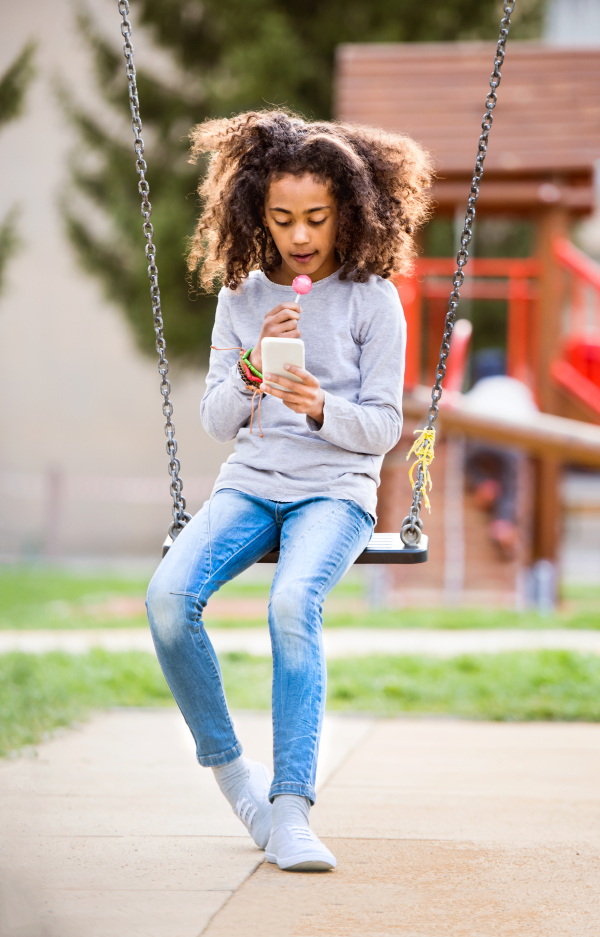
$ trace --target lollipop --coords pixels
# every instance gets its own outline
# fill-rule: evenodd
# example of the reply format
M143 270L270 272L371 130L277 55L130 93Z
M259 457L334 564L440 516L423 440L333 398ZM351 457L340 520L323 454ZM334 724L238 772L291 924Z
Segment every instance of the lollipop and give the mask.
M308 275L297 275L293 281L292 285L295 291L296 291L295 302L299 302L300 296L308 294L312 288L312 281Z

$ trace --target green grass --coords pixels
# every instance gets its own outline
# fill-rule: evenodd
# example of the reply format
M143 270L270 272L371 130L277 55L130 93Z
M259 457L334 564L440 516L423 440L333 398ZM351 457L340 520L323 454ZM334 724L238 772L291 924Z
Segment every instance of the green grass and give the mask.
M450 659L405 656L391 657L376 656L328 661L328 710L367 713L390 716L407 713L441 715L504 721L555 720L600 721L600 657L560 651L541 651L486 655L467 655ZM230 704L235 707L264 708L270 705L270 660L242 654L226 655L222 663L223 676Z
M101 575L78 575L64 570L47 567L6 566L0 569L0 629L57 629L147 627L146 613L122 616L112 613L103 615L101 608L112 600L122 597L131 597L143 602L149 578L131 578ZM219 592L221 598L268 598L270 584L242 581L227 583ZM334 594L341 597L361 596L362 583L349 579L338 585ZM267 623L262 619L236 619L213 622L213 626L233 627L260 626Z
M390 715L404 713L452 714L461 717L504 721L565 720L600 721L600 657L560 651L540 651L504 654L470 655L444 660L421 657L369 658L330 661L329 666L330 688L328 698L328 708L347 711L363 710Z
M448 609L442 608L414 608L372 611L367 613L337 612L328 613L325 608L324 622L327 627L353 627L442 629L446 630L507 628L514 629L545 629L564 628L594 630L600 629L600 608L593 607L589 609L583 608L561 610L556 614L541 616L533 611L520 613L509 610L493 608L489 609L475 608Z
M147 586L147 579L95 575L80 576L66 571L44 567L40 568L8 566L0 569L0 629L111 627L130 627L145 623L145 615L133 619L108 616L99 619L93 611L94 607L120 596L135 597L144 596Z
M372 657L329 661L328 709L336 711L367 712L389 716L404 714L452 715L467 718L498 720L565 720L600 721L600 657L557 651L543 651L492 655L470 655L447 660L418 657ZM151 655L137 652L113 653L96 650L79 657L57 652L40 655L13 653L0 655L0 755L41 740L50 730L84 720L92 710L116 706L152 706L172 704L172 698L156 661ZM234 708L267 709L270 705L271 683L271 659L252 657L246 654L222 655L221 666L229 703Z
M147 585L147 579L130 579L113 576L79 576L69 572L45 567L6 567L0 571L0 629L52 629L146 627L147 621L144 613L121 615L101 610L111 601L124 596L139 599L140 610ZM565 590L563 607L555 614L543 618L532 612L522 613L498 609L472 609L416 608L373 611L340 611L326 603L324 618L326 627L423 628L457 629L524 628L532 629L551 628L600 629L600 587L572 587ZM219 593L219 597L244 599L267 598L269 591L268 583L237 580L225 585ZM351 573L331 593L331 599L364 599L364 584ZM266 625L266 618L249 618L231 617L223 620L210 619L210 627L255 627Z
M156 661L151 655L137 652L115 653L94 650L87 654L79 656L58 652L36 655L17 652L0 655L0 754L5 755L13 749L40 741L48 731L86 718L91 710L115 706L142 706L172 704L172 697Z

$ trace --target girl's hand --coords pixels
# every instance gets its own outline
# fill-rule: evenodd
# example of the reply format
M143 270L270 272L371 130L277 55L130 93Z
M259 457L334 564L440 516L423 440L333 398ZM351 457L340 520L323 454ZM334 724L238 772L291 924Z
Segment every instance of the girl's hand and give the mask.
M265 381L270 380L286 388L284 392L265 383L260 385L260 390L267 394L280 398L286 406L295 412L309 416L321 425L324 419L324 394L317 379L307 371L294 365L286 364L284 368L302 379L301 384L280 376L267 374L263 375Z
M298 328L298 321L301 311L300 305L292 302L285 302L279 304L266 314L258 341L250 356L250 363L262 374L261 342L263 338L268 337L301 338L301 333Z

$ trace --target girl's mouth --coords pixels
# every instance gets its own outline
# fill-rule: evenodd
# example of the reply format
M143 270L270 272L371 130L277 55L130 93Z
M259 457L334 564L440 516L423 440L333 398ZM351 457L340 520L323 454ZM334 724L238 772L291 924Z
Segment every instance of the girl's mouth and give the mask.
M316 253L316 251L304 254L291 254L295 261L301 264L307 264L312 260Z

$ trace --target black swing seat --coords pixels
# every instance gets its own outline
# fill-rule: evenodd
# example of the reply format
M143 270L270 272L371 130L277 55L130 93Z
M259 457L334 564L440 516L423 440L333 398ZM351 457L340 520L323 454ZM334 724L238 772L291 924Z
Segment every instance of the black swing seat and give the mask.
M414 564L428 562L428 537L422 533L419 543L408 546L403 543L399 533L375 533L363 553L355 560L355 564ZM268 553L260 559L258 563L277 563L279 559L279 550ZM163 545L161 556L165 556L173 542L169 534Z
M364 551L355 559L355 564L412 564L423 563L428 560L428 537L422 534L418 544L408 546L403 543L399 533L374 533ZM257 562L261 563L277 563L279 558L279 551L274 551L267 554Z

